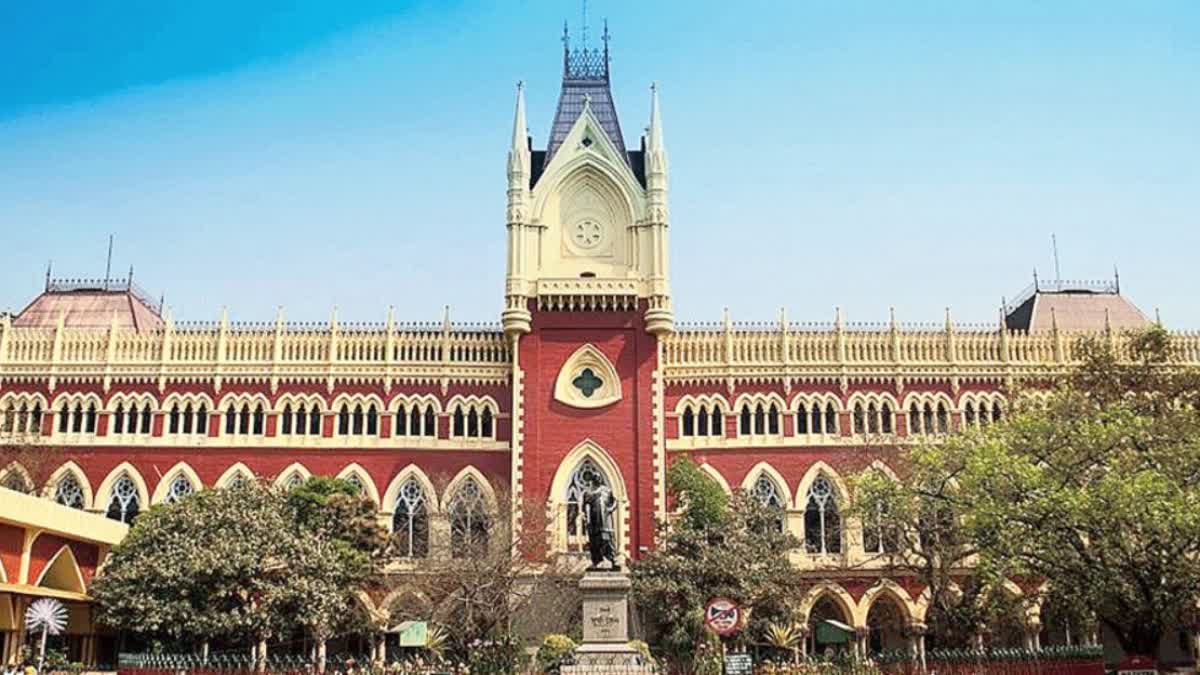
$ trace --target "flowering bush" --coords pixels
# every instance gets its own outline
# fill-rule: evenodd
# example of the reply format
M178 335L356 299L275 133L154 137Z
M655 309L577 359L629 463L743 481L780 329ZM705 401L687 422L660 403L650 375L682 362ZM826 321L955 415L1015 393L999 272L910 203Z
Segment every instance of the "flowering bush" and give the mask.
M541 672L551 674L557 674L562 666L572 664L574 660L574 652L577 645L569 636L558 634L546 635L536 654L536 663Z

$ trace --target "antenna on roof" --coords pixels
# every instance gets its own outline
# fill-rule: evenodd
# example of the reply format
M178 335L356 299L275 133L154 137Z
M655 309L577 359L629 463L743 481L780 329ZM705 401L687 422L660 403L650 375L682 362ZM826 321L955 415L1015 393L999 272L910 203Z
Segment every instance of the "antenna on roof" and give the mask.
M111 269L114 235L110 233L108 244L105 275L104 279L106 289L111 276Z
M1052 240L1052 247L1055 269L1055 284L1060 287L1059 290L1061 290L1062 281L1056 236L1053 232L1051 236Z

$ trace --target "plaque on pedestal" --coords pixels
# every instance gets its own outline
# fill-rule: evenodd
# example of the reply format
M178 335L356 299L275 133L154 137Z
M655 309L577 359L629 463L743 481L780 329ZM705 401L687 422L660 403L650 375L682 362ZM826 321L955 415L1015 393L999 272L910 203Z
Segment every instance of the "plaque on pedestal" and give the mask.
M623 673L651 672L640 652L629 646L628 596L631 585L629 577L620 571L593 570L587 572L580 582L583 608L583 641L576 650L576 665L563 667L563 675L578 673L596 674L608 670Z

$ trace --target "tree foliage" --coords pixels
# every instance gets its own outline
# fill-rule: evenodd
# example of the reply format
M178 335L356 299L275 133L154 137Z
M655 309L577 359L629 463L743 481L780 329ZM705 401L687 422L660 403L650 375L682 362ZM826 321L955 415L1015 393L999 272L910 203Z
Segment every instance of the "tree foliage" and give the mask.
M719 596L730 598L751 611L751 633L774 620L791 620L792 606L805 587L797 569L789 562L789 553L799 546L799 540L779 528L779 511L741 493L723 503L712 495L722 489L686 459L680 459L672 466L671 495L683 509L673 521L661 525L659 546L632 566L633 594L636 604L659 632L657 644L667 658L683 669L691 669L697 647L704 641L703 608L710 599Z
M1084 339L1076 349L1082 361L1049 395L1022 396L1004 423L916 448L908 455L909 485L926 487L933 478L946 480L955 487L944 498L970 547L977 549L981 568L996 576L1047 582L1067 612L1085 612L1109 628L1128 652L1154 655L1162 634L1194 613L1200 593L1200 459L1200 374L1179 365L1167 334L1157 326L1123 341ZM927 497L916 488L893 488L891 497L880 489L859 508L899 514L902 528L912 526L911 508Z
M289 495L264 484L254 483L218 490L205 490L170 505L155 506L136 520L126 539L113 549L93 587L102 623L137 633L188 641L265 639L299 629L318 639L326 639L354 621L351 594L363 586L376 566L374 542L387 536L368 532L367 524L349 516L360 513L365 498L347 493L342 481L311 479L316 485L302 486Z

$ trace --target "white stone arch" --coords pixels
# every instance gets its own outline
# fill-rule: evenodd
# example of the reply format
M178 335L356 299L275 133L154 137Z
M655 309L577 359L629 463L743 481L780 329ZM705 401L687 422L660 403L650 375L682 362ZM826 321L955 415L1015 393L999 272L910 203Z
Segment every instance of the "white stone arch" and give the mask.
M916 604L907 590L891 579L881 578L864 593L857 605L857 612L854 626L867 626L870 610L875 601L883 596L889 596L904 613L903 619L910 623L916 620Z
M41 425L44 421L46 415L52 412L45 396L38 392L9 392L0 395L0 432L14 431L25 425L33 426L31 417L21 418L23 409L26 416L31 416L35 408L40 411L41 419L37 428L27 428L24 432L36 435L41 435Z
M447 508L463 484L472 479L478 484L488 505L495 513L499 505L495 491L489 480L474 465L468 465L459 471L446 487L444 491L444 502Z
M849 503L851 493L848 486L842 476L831 466L823 461L815 461L807 470L798 484L794 499L797 509L804 509L807 502L807 494L810 487L817 477L824 475L834 487L839 504L839 508L844 511Z
M289 404L294 413L301 404L306 407L306 412L310 414L315 411L323 413L327 411L325 398L316 393L309 393L287 392L277 398L271 412L282 413ZM380 412L385 411L380 403Z
M879 433L895 433L896 425L896 417L900 412L899 405L894 396L887 392L868 392L861 391L851 394L846 403L846 409L851 413L851 428L853 432L855 408L861 405L865 416L864 421L867 433L870 433L870 420L869 415L870 407L874 405L880 417ZM888 424L884 424L884 413L885 407L890 413L890 419ZM890 428L889 432L883 432L883 428Z
M784 419L789 413L788 405L779 394L772 392L754 392L740 394L734 402L730 414L735 418L735 437L772 436L782 436L785 432L785 424ZM748 405L753 425L753 418L759 405L763 407L764 415L769 416L772 405L774 406L778 417L777 421L778 427L775 433L770 432L769 419L764 420L764 429L762 433L755 432L752 425L749 433L743 432L741 421L742 412L744 407Z
M333 400L330 406L330 411L335 413L340 412L342 405L347 405L352 413L356 405L362 405L364 413L370 405L375 405L377 413L384 413L387 409L382 400L376 393L350 393L344 392L337 395Z
M80 403L86 411L89 404L94 404L97 412L104 412L106 409L100 396L93 392L63 392L54 398L52 407L54 411L61 411L64 404L67 404L72 409Z
M755 484L760 476L765 475L774 483L784 504L785 509L791 510L794 504L793 497L788 483L779 471L766 461L761 461L749 470L744 477L741 484L741 489L748 494L752 494Z
M384 493L381 503L381 511L388 516L390 529L392 515L394 515L401 488L409 478L415 478L425 491L425 497L428 501L428 509L431 516L440 513L439 497L434 485L425 472L415 464L409 464L394 476Z
M907 421L907 434L911 436L917 433L925 434L942 433L936 429L937 422L936 415L939 405L944 407L947 416L946 429L947 434L955 430L955 417L958 413L958 408L952 399L943 392L911 392L903 399L902 412ZM923 412L927 404L933 412L935 429L931 431L924 428L919 431L914 430L910 416L910 411L914 404Z
M139 511L143 512L151 506L150 494L143 476L130 462L126 461L116 466L109 472L96 490L93 506L94 510L102 513L107 511L112 497L112 491L115 483L123 475L127 475L138 490Z
M206 410L211 413L216 407L212 399L208 394L200 392L172 392L162 401L161 410L165 411L169 411L173 406L178 405L181 412L185 409L186 405L191 404L194 410L198 409L200 405L204 405Z
M556 401L574 408L593 409L608 406L620 400L623 396L621 378L613 363L600 349L589 343L583 345L568 357L560 369L556 378L554 388L554 397ZM588 397L573 384L579 374L586 369L590 369L603 384Z
M732 490L726 479L717 469L707 462L698 465L699 470L713 480L716 484L720 486L727 495L732 496Z
M928 612L932 603L932 595L930 587L926 587L918 596L914 601L913 610L913 616L915 621L922 623L927 623ZM955 603L957 603L962 595L961 587L951 579L947 586L947 592L955 597Z
M264 412L271 412L273 409L267 397L261 393L239 392L231 392L221 397L218 402L217 409L222 413L228 410L231 405L240 410L244 404L248 404L252 413L256 409L258 405L262 406Z
M411 406L416 405L422 406L422 411L427 406L432 406L434 411L435 415L442 415L443 409L440 400L432 394L398 394L389 400L386 408L387 412L393 414L398 411L400 406L404 405L407 412L411 413Z
M152 504L162 504L166 498L171 484L180 476L185 477L192 485L194 493L204 489L204 485L195 471L187 462L180 461L163 474L152 495Z
M549 215L548 208L552 202L556 208L568 203L585 186L601 194L607 205L615 210L612 216L620 222L612 223L622 229L632 226L644 216L644 190L589 108L581 114L553 157L533 191L532 222L545 222ZM584 134L593 131L591 135L600 146L600 151L576 152L572 149L580 145Z
M79 565L69 545L63 544L46 563L34 584L36 586L83 594L86 593L86 585Z
M305 481L312 477L312 473L301 462L293 462L279 472L277 474L273 482L274 487L281 489L286 489L288 483L293 475L298 475Z
M701 406L705 406L710 408L714 405L718 407L723 414L728 414L731 410L731 406L725 397L719 394L689 394L680 398L677 402L674 408L675 414L681 415L687 406L691 406L695 412Z
M809 621L811 612L815 606L823 597L830 597L846 618L853 622L857 620L858 612L858 605L844 587L832 581L821 581L809 589L802 598L799 604L799 614L804 617L805 624Z
M378 509L381 505L379 493L375 482L369 473L359 463L351 463L344 467L336 476L339 479L345 480L353 476L357 477L363 487L364 495L370 499Z
M226 488L230 487L235 478L240 475L247 480L252 482L257 480L257 476L243 463L239 461L228 467L213 484L213 488Z
M79 465L72 460L68 460L58 467L49 477L43 487L42 493L45 498L54 500L59 482L68 476L72 476L80 487L83 494L83 510L94 510L94 493L86 474Z
M607 477L612 493L618 505L614 524L617 530L616 537L620 550L628 557L630 543L628 534L629 508L629 499L626 482L618 464L604 448L589 438L576 445L561 461L551 484L548 502L548 524L552 550L563 551L568 550L567 531L567 492L576 469L586 460L590 460Z
M0 485L6 483L14 474L20 477L25 486L29 488L31 494L37 494L37 486L28 470L20 463L20 462L13 460L0 471Z
M497 422L500 412L498 403L491 396L471 394L467 396L458 393L448 401L445 408L450 420L449 426L450 438L458 439L494 440L497 432ZM459 408L466 417L473 409L477 414L480 426L478 436L471 436L467 433L470 429L464 428L464 434L456 434L454 430L454 418ZM491 414L491 433L486 435L482 433L482 416L485 410Z
M132 405L140 412L148 404L152 412L156 412L160 410L158 399L152 394L148 392L128 391L119 391L110 396L104 408L106 412L115 413L119 404L127 413Z

